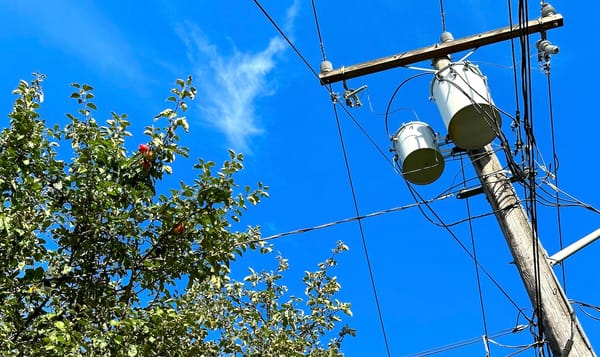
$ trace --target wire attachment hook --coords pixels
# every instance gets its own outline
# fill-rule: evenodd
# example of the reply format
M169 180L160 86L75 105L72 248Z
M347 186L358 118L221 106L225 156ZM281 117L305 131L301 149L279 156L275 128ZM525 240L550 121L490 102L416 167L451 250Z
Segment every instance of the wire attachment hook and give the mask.
M343 86L345 90L343 95L347 106L351 107L359 107L363 106L358 96L359 93L367 88L367 85L363 85L357 89L353 89L349 88L345 79L343 81Z

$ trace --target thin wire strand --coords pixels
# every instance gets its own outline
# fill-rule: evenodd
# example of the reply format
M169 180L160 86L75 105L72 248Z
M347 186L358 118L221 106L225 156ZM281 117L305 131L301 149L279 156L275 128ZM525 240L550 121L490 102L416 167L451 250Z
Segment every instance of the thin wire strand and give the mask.
M513 73L514 88L515 98L515 104L516 108L515 113L515 119L513 120L516 137L515 152L521 151L522 147L520 108L518 90L518 80L516 58L515 46L513 37L510 38L511 48L511 53ZM511 30L513 27L512 7L511 4L512 0L507 0L508 6L509 23Z
M454 343L434 348L424 351L418 353L412 354L407 355L406 357L424 357L461 348L470 345L480 342L482 338L481 336L476 337ZM528 327L524 325L519 325L514 328L510 328L499 331L492 334L489 338L497 338L512 334L518 333L525 330Z
M316 78L320 80L319 75L317 72L310 64L285 33L278 25L261 4L258 0L253 0L253 1L263 14L275 28L297 55L310 71Z
M446 32L446 29L445 14L443 0L440 0L440 8L441 18L442 28L442 32Z
M385 345L388 357L392 356L391 355L385 327L375 282L367 246L361 219L357 219L364 252L369 274L376 305ZM332 103L334 113L339 137L348 178L355 210L356 216L360 216L360 214L351 172L344 141L336 103Z
M519 21L521 53L521 82L524 112L524 128L526 139L526 148L527 163L530 168L535 167L535 150L536 142L533 130L533 104L531 70L530 55L529 36L527 32L528 20L528 0L519 0ZM528 200L527 207L532 229L532 248L534 271L535 301L535 311L537 318L537 330L536 342L541 343L544 333L542 303L540 261L539 247L538 227L536 201L536 194L535 175L530 175L529 180L529 184L526 188ZM539 352L543 357L545 354L543 348L539 348Z
M570 300L570 303L578 305L580 311L590 318L595 320L600 321L600 317L593 315L585 310L584 307L587 308L594 310L597 312L600 312L600 307L590 304L587 303L574 300Z
M558 174L559 162L556 149L555 130L553 111L552 92L550 72L548 69L546 76L547 80L549 107L549 116L551 132L551 139L553 162L553 175L555 184L558 185ZM557 219L557 226L560 251L564 248L561 214L561 208L559 204L559 194L557 190L555 197L555 201L557 205L556 209ZM566 294L566 271L565 263L564 261L560 263L561 269L563 288Z
M483 296L480 276L477 256L476 246L475 242L473 226L471 216L470 202L469 197L465 199L466 208L469 219L469 228L475 269L477 285L481 311L484 332L484 336L488 336L488 332L484 301ZM464 167L464 164L461 155L461 168L463 180L464 182L466 178Z
M385 115L385 127L387 136L390 137L389 126L389 117L391 106L395 97L399 91L405 84L414 79L425 75L429 75L431 74L424 72L426 73L419 73L412 76L402 81L396 88L388 101L388 104L386 108Z
M287 236L300 234L323 229L346 223L352 222L358 220L362 220L386 214L405 210L425 204L420 202L415 203L409 204L402 206L382 210L359 216L352 217L334 221L327 223L310 227L298 229L273 235L255 240L246 241L238 244L239 245L245 245L251 243L255 243L263 241L269 241L279 239ZM428 200L427 202L430 203L447 199L456 196L452 193L451 193Z
M452 237L467 255L479 266L481 270L499 290L511 303L516 309L520 313L524 312L500 284L493 277L482 265L479 261L475 259L473 255L468 249L465 245L458 237L450 228L433 209L429 203L425 202L420 194L414 189L410 183L406 182L409 191L416 202L423 202L425 207L431 212L442 226ZM423 215L427 217L422 208L421 205L417 206ZM523 314L530 324L533 322Z
M380 305L376 287L367 248L364 232L362 225L361 219L357 219L366 259L377 310L381 326L386 350L388 357L391 356L390 350ZM306 59L268 13L262 5L256 0L252 0L256 5L284 39L315 77L320 80L319 75L312 67ZM337 110L336 101L333 100L332 103L343 153L345 163L350 185L356 213L356 217L360 216L358 206L346 151ZM332 99L336 98L330 84L327 88Z
M312 8L316 27L319 43L320 48L322 56L322 60L326 62L326 56L324 47L324 43L323 41L319 23L318 19L317 8L316 10L315 0L312 0Z
M376 149L379 153L385 160L385 161L393 167L394 167L394 165L392 161L389 157L385 152L370 135L364 128L351 112L346 107L342 106L342 109L365 136L369 141Z

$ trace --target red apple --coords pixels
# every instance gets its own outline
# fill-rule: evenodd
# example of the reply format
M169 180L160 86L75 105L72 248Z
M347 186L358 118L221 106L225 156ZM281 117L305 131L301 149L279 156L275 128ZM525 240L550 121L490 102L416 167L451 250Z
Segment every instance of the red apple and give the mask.
M147 144L140 144L138 147L139 152L143 154L146 154L144 153L148 152L149 148Z
M185 229L184 224L181 222L180 222L173 228L173 232L176 234L181 234Z

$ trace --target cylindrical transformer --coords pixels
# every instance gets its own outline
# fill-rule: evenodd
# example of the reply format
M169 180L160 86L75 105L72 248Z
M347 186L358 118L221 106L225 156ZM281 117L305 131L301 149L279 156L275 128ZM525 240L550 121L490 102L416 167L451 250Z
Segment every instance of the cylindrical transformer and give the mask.
M493 102L485 79L476 65L466 63L452 63L448 66L439 70L431 83L431 95L437 106L448 131L448 137L456 146L466 149L477 149L489 144L497 135L500 129L501 121L500 115Z
M402 125L392 138L394 151L399 162L403 177L410 182L421 185L432 183L440 177L444 169L445 163L437 144L436 135L428 124L418 121L414 121Z

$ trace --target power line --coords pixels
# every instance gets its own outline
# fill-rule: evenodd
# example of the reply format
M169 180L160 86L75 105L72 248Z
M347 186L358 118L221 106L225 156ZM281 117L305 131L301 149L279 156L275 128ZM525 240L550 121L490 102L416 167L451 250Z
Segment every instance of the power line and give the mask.
M593 315L585 310L584 307L587 308L594 310L597 312L600 312L600 307L590 304L583 302L572 300L569 301L573 304L579 305L578 306L580 310L580 311L590 318L595 320L600 321L600 317L598 316Z
M523 100L524 112L523 118L526 141L526 161L529 168L535 167L535 153L534 149L536 142L533 130L533 103L530 60L529 37L526 27L528 26L528 0L519 0L518 5L519 21L521 53L521 88ZM535 175L529 175L529 185L525 186L526 192L529 199L526 203L527 209L531 223L532 231L532 248L534 271L535 296L534 300L538 331L535 342L542 343L544 333L542 304L541 281L541 274L539 258L539 243L536 200L536 194ZM544 356L544 349L540 348L539 353Z
M376 288L369 257L363 230L361 220L357 219L358 223L370 277L371 283L373 289L376 305L381 326L385 344L387 355L391 356L389 345L386 333ZM318 73L316 72L300 52L268 13L257 0L253 0L256 5L267 18L307 67L316 78L320 80ZM333 108L338 129L339 136L343 152L344 159L349 180L354 204L357 217L360 216L357 202L354 187L348 162L340 123L335 100L333 100ZM331 98L336 99L330 84L328 88ZM316 7L313 7L316 21L318 25L318 19L316 16ZM320 33L320 29L318 29L319 37L322 46L322 39ZM323 46L322 55L325 56Z
M412 76L402 81L396 88L388 101L388 104L386 108L385 115L385 125L386 133L390 138L389 125L389 119L390 109L394 99L397 94L402 87L407 83L412 80L425 75L429 75L430 73L425 72L423 73L419 73Z
M369 257L366 241L362 224L362 220L357 220L361 237L364 252L371 283L374 295L377 310L387 353L388 357L392 356L391 354L380 305L373 273ZM356 216L360 216L358 205L351 173L349 163L345 146L338 113L336 103L332 103L334 113L339 137L348 178L354 205Z
M475 268L477 286L482 318L485 339L484 339L486 346L486 351L488 351L487 342L488 331L486 317L485 309L482 290L479 268L478 264L476 263L477 259L477 255L473 226L471 218L470 202L469 198L466 198L465 201L467 212L469 219L469 228ZM463 181L465 180L465 173L463 161L461 156L461 169L462 173Z
M417 353L407 355L407 357L424 357L465 347L482 341L482 337L478 336L473 338L431 349ZM501 337L511 334L518 333L525 330L528 327L525 325L518 325L513 328L506 329L496 332L489 336L489 339Z
M556 148L555 131L552 96L550 69L548 64L548 69L546 74L548 91L549 111L549 115L551 134L551 141L553 161L553 175L555 184L558 185L558 172L559 162ZM559 194L557 191L555 194L557 221L557 228L559 240L559 247L561 251L564 247L561 214L561 208L559 204ZM566 274L565 261L560 263L561 269L563 288L566 294Z
M516 137L515 150L515 154L522 150L522 146L523 144L521 134L521 127L520 108L518 90L518 80L516 60L516 54L515 49L514 38L511 37L510 41L511 45L511 54L513 74L514 87L515 99L515 117L511 125L515 133ZM512 7L511 4L512 0L507 0L508 5L509 25L512 29L513 27Z
M342 108L344 111L348 116L365 136L369 141L376 149L379 153L385 160L388 164L390 164L394 169L394 164L388 156L384 151L376 142L358 121L351 113L346 107L342 106Z
M572 206L581 207L589 210L597 214L600 214L600 209L596 208L593 206L580 200L561 189L555 185L548 182L543 182L553 190L553 191L562 193L562 194L567 196L571 199L569 200L561 198L561 200L567 203L558 203L563 207L567 207ZM549 196L555 197L552 194L545 190L543 186L539 185L538 184L538 188L543 192ZM543 197L538 193L538 198L542 198L546 203L550 202L550 200ZM556 203L552 203L552 205L556 205Z
M440 8L441 18L442 28L442 32L446 32L446 29L445 14L443 0L440 0Z
M253 0L253 1L263 14L275 28L288 44L293 50L299 58L306 66L315 77L320 80L319 75L302 54L288 37L283 30L279 27L275 21L269 14L264 7L260 4L258 0Z
M312 6L315 23L318 37L319 41L319 44L322 56L322 60L324 61L326 60L326 56L322 36L318 19L317 11L315 3L315 0L312 0Z
M506 291L493 277L482 265L473 255L459 238L441 218L430 205L429 203L425 202L419 193L414 189L410 183L406 182L409 191L417 203L418 202L423 202L425 206L435 217L441 225L452 237L467 255L479 266L481 270L499 290L512 304L516 308L519 313L522 313L522 309L518 305ZM430 220L424 212L421 205L417 206L423 215L429 220ZM528 319L531 324L532 321Z
M265 241L276 240L287 236L300 234L323 229L346 223L352 222L358 220L362 220L394 212L397 212L416 207L426 203L419 202L383 210L382 210L359 216L352 217L334 221L327 223L315 226L304 228L294 230L273 235L255 240L247 241L241 243L238 245L243 245ZM454 193L436 197L425 202L429 203L444 200L448 198L454 197Z

